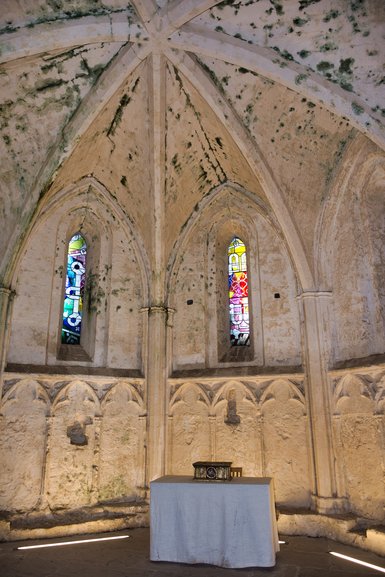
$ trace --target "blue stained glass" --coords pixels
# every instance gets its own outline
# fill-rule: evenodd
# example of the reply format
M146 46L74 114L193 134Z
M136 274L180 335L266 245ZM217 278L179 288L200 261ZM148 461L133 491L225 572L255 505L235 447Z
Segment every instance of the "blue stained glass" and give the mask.
M61 340L62 344L80 344L80 339L83 316L83 299L85 282L87 246L84 237L80 234L75 234L69 241L67 257L67 268L65 292L63 311L63 316Z
M246 247L240 238L235 237L230 244L228 248L228 279L229 301L230 327L230 341L233 346L240 346L249 345L249 315L248 292L247 264L246 253Z

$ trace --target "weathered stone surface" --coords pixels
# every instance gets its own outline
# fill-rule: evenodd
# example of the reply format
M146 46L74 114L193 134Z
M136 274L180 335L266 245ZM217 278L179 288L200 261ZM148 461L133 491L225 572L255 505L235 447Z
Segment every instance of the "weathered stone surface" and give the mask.
M103 501L111 501L122 498L127 499L135 498L138 492L138 487L144 487L143 453L144 449L145 420L139 416L144 413L143 401L132 386L122 381L108 393L104 400L104 415L101 432L98 470L99 474L99 499Z
M197 2L4 0L0 17L0 154L2 161L0 172L0 506L4 514L0 533L13 532L7 520L49 518L52 524L29 526L28 537L114 529L148 522L146 505L134 506L149 496L149 481L166 473L193 474L192 463L199 460L229 460L245 474L273 476L279 507L313 510L310 516L279 520L288 531L325 535L365 546L365 537L349 532L354 524L315 513L352 514L363 529L384 523L385 244L384 7L375 0ZM60 336L68 239L79 231L87 241L87 267L80 347L63 347ZM235 347L230 343L227 248L236 235L246 244L250 325L249 346ZM27 528L18 523L12 538L24 538ZM366 541L380 542L382 537L369 533Z
M10 389L3 400L0 424L1 428L0 439L0 460L2 464L0 471L0 506L2 510L25 511L41 507L44 489L44 482L45 440L47 432L48 399L45 392L37 381L30 378L21 380Z

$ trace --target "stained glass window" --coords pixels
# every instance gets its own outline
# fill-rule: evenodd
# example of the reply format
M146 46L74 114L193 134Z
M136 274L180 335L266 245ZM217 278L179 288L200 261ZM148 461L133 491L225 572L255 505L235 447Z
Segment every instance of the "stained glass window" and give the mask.
M246 246L240 238L234 237L228 248L228 275L229 297L230 329L230 340L232 345L237 346L249 345L249 316L248 293Z
M80 344L80 339L83 316L83 299L85 282L87 246L84 237L80 234L75 234L69 241L67 257L67 269L63 313L62 333L61 340L62 344Z

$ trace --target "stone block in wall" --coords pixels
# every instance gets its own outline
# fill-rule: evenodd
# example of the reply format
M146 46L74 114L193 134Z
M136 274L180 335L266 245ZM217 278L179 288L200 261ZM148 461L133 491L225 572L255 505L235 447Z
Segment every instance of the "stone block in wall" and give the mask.
M144 421L139 417L143 412L141 400L132 387L127 383L119 383L111 389L105 398L102 407L103 415L100 436L100 447L98 463L99 474L98 485L99 500L132 499L137 495L137 487L144 485L143 455Z
M274 477L275 495L277 503L298 507L309 507L310 501L309 456L307 438L307 421L304 404L299 392L288 380L278 379L269 386L265 391L262 399L264 464L265 475Z
M42 496L42 492L46 451L47 415L49 410L47 394L38 382L29 378L18 380L8 391L3 399L0 422L0 508L9 511L28 511L39 506Z
M262 476L262 466L260 436L260 415L255 400L249 390L241 383L235 381L226 383L214 400L215 424L215 460L231 461L234 466L240 466L243 470L243 475L250 476Z
M385 463L384 444L384 437L385 433L381 399L383 395L383 384L374 377L359 376L349 372L337 380L334 392L334 410L333 427L336 446L338 471L341 485L348 499L350 508L352 512L362 517L379 521L384 521L385 495L383 485ZM379 400L376 407L375 399Z
M47 499L51 508L76 508L91 504L97 500L93 466L94 460L96 427L98 422L96 418L100 411L99 402L94 392L87 383L80 381L73 381L61 391L54 403L47 466ZM84 439L83 443L80 438L82 435Z
M168 428L168 437L169 441L168 448L168 471L173 474L193 474L192 462L211 459L210 434L209 409L208 405L209 401L203 390L196 384L190 383L181 386L171 400L169 413Z

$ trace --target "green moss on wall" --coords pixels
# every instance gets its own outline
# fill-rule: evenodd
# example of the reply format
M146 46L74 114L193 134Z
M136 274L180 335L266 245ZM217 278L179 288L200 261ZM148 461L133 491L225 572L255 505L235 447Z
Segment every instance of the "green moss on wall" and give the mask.
M322 0L299 0L299 10L304 10L310 5L319 3Z
M364 108L362 106L355 102L352 102L351 106L353 111L356 115L360 115L364 112Z
M43 79L38 81L35 85L35 88L36 92L41 92L55 88L56 88L64 84L66 82L62 79L58 79L48 78L47 79Z
M309 20L298 17L293 19L293 24L296 26L301 27L308 23L307 22Z
M339 15L340 14L338 10L334 9L332 9L324 16L323 21L324 22L328 22L333 19L337 18Z

